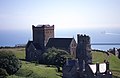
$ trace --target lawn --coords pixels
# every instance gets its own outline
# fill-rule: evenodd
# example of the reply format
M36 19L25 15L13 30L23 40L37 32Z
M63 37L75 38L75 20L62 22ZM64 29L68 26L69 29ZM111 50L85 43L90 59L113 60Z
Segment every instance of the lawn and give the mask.
M24 61L22 61L22 66L20 70L14 75L7 77L10 78L62 78L60 77L62 73L57 73L56 68L54 67L47 67L46 65L42 65L38 64L36 66L36 64ZM120 59L119 59L115 56L112 54L109 55L109 57L107 57L106 53L100 52L92 52L92 57L93 63L100 62L98 63L104 62L105 58L106 60L107 58L110 63L110 70L111 70L113 74L113 78L120 78ZM14 48L12 49L5 49L3 50L8 50L13 52L17 57L17 58L21 59L25 59L25 49L23 48ZM4 49L0 49L1 50L2 50Z
M120 78L120 59L117 58L117 57L110 53L108 58L107 55L108 54L101 52L92 52L92 57L93 63L100 62L98 63L104 62L105 59L109 59L108 60L110 64L110 69L115 77L116 78ZM114 77L113 76L113 78L114 78Z
M60 75L61 77L61 73L57 73L56 68L57 67L47 67L47 65L42 65L28 62L24 61L20 61L22 62L22 66L19 70L15 75L8 76L7 78L61 78ZM5 50L13 52L16 56L17 58L21 59L25 59L25 48L9 48L5 49L0 49L1 50Z
M41 64L37 65L34 63L33 63L22 61L22 66L20 70L14 75L7 77L10 78L62 78L60 77L61 73L57 73L56 70L56 68L54 67L47 67L47 65L39 65Z

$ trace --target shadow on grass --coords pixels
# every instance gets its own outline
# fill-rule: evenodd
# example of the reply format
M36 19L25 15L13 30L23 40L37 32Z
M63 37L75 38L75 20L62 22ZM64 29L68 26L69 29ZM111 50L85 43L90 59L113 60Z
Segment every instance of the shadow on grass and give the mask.
M63 77L62 74L57 74L59 73L55 74L60 77Z
M25 69L21 69L14 75L24 77L28 77L33 74L33 71L31 70Z
M113 76L113 78L120 78L120 70L112 70Z
M114 78L120 78L120 77L116 76L111 77Z
M26 61L26 59L20 59L18 60L25 61Z

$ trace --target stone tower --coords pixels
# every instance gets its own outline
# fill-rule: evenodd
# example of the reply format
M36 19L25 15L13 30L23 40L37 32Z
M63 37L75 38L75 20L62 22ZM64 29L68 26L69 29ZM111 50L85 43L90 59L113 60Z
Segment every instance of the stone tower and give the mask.
M90 41L90 37L85 35L81 35L79 34L78 33L77 38L78 43L76 53L77 56L76 57L78 58L79 66L79 71L81 72L85 71L85 65L91 63L92 63L91 49Z
M37 25L36 28L33 24L32 26L33 34L33 42L36 43L37 43L44 47L44 45L45 47L47 43L49 39L50 38L54 38L54 25L50 26L51 25Z

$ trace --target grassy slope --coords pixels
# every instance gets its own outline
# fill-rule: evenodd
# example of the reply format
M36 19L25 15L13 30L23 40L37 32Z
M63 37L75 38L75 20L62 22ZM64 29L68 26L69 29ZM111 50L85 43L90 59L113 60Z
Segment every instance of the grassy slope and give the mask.
M28 77L26 78L60 78L60 76L57 76L61 74L56 72L56 68L52 67L48 67L45 65L35 65L34 63L30 63L28 62L22 61L22 67L15 75L7 77L10 78L18 78L19 77L24 78Z
M45 65L37 65L33 63L22 61L22 66L18 72L14 75L7 77L8 78L61 78L59 75L62 73L57 73L56 70L56 68L52 67L48 67ZM17 58L21 59L25 59L25 49L23 48L14 48L12 49L0 49L0 50L4 50L11 51L17 56Z
M115 56L112 54L110 54L108 58L108 60L110 63L110 70L112 70L113 75L119 77L120 77L120 59L119 59ZM92 56L94 64L96 62L104 62L105 59L107 59L107 57L106 53L98 52L92 52Z
M17 77L22 78L27 78L25 77L32 78L54 78L52 77L56 78L60 78L61 77L56 75L58 75L61 74L56 72L56 68L51 67L47 67L44 65L38 65L36 66L35 64L22 61L22 68L14 75L7 77L10 78L19 78ZM120 78L120 59L119 59L113 55L111 53L108 59L108 60L110 63L110 69L111 69L114 76L118 76L114 78L118 78L118 77ZM107 57L108 56L104 53L100 52L92 52L92 56L93 60L94 63L99 62L103 62ZM3 49L5 50L9 50L13 52L19 59L25 59L25 49L23 48L15 48L13 49Z
M6 49L0 49L0 50L4 50L11 51L15 54L17 58L21 59L25 59L25 48L10 48Z

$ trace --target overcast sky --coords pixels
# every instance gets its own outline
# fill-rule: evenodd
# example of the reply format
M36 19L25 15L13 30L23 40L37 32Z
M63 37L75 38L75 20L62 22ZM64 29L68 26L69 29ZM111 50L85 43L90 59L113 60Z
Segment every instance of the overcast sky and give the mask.
M48 24L52 25L54 24L56 29L65 29L69 27L69 29L76 29L81 28L79 29L102 28L108 27L115 28L120 28L120 0L0 0L0 30L30 30L32 25L43 24Z

